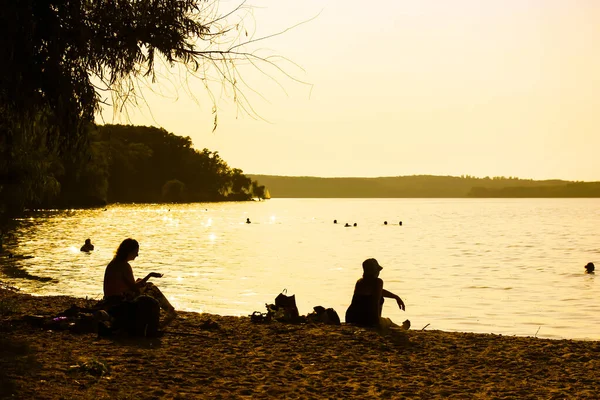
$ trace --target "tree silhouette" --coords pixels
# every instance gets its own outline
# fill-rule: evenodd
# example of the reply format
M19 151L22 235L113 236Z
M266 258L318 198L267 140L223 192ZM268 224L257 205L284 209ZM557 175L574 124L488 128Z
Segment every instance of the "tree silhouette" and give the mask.
M187 0L45 0L19 0L3 2L0 14L0 56L3 61L0 65L0 216L7 216L25 206L38 203L61 191L56 179L62 176L61 180L73 189L78 186L83 165L93 157L89 145L89 130L100 104L111 98L114 107L120 111L128 104L135 104L140 98L140 85L146 80L157 81L155 65L163 61L172 67L180 66L187 72L205 80L216 79L229 86L236 103L248 112L252 112L241 91L237 63L242 61L271 63L270 59L245 51L245 45L256 41L243 26L244 3L223 16L218 10L219 1ZM143 150L131 148L131 152L143 157ZM229 24L228 17L235 17L235 21Z

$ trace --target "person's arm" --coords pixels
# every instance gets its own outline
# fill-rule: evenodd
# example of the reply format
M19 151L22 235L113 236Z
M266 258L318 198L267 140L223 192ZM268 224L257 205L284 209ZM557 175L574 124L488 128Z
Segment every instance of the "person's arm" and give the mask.
M134 277L132 269L129 263L125 263L124 271L124 275L123 277L126 284L131 291L135 292L139 292L139 289L145 285L149 278L153 277L158 278L163 276L162 274L154 272L149 273L145 278L136 280Z
M163 275L164 274L153 272L152 272L142 279L137 279L135 282L135 283L138 287L142 287L151 277L157 278L161 278Z
M404 311L405 309L405 305L401 298L395 294L384 289L382 289L382 296L385 297L395 299L398 304L399 308Z

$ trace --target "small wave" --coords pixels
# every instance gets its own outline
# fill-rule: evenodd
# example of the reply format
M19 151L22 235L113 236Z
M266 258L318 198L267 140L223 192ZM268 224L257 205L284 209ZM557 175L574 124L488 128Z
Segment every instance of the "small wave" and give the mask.
M472 285L474 286L468 286L464 288L467 289L486 289L505 290L511 290L514 288L512 287L500 287L482 286L478 286Z

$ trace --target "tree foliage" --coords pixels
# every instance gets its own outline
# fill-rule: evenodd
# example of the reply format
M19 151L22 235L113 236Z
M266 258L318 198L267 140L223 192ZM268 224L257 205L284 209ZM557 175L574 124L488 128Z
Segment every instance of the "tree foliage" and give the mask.
M93 145L104 150L88 161L92 166L81 172L81 183L87 182L87 189L74 191L75 196L63 200L69 204L102 204L106 202L181 202L204 201L249 200L252 196L252 181L244 175L241 169L231 168L218 154L207 149L199 150L194 149L190 138L178 136L161 129L152 127L116 125L105 125L97 128L93 135ZM93 198L84 196L94 192L97 197ZM98 168L98 164L107 165L106 169ZM99 177L99 171L103 171L103 175Z
M104 100L111 98L115 107L120 108L129 102L136 102L140 79L156 79L155 64L164 61L171 66L180 65L192 73L206 74L207 64L214 66L220 79L230 84L238 101L244 98L238 95L236 70L234 60L256 58L253 54L242 52L240 21L227 26L226 18L219 14L216 0L12 0L3 2L0 14L0 56L2 60L0 67L0 216L6 216L26 205L38 204L59 193L70 193L80 187L81 173L87 175L90 197L98 196L105 189L93 180L100 180L108 164L101 154L101 144L91 145L89 132L95 113ZM124 144L123 152L114 153L124 158L118 161L125 167L130 162L140 169L150 156L143 146ZM97 170L87 170L81 166L91 159L96 161ZM59 181L67 186L59 187Z
M44 110L48 110L58 131L54 132L61 145L76 145L80 138L77 129L80 124L92 121L101 99L101 89L115 92L123 102L134 98L137 79L141 77L155 78L155 65L158 60L164 60L171 65L180 64L196 72L206 63L230 61L239 56L253 56L237 51L238 47L215 48L215 44L221 40L234 28L225 25L222 17L216 13L217 2L196 0L18 0L4 3L0 19L0 34L5 38L0 49L3 61L0 67L0 100L3 106L16 115L35 115ZM229 74L221 70L227 79ZM99 81L104 87L97 87Z
M178 180L174 179L166 182L162 188L162 200L166 202L181 202L185 200L185 184Z

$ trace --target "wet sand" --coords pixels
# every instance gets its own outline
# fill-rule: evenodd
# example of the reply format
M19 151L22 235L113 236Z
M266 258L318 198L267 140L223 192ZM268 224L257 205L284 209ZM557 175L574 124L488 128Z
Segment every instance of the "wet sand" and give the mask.
M378 332L346 325L338 326L315 324L252 323L248 317L233 317L181 312L182 317L171 324L163 337L154 339L99 338L93 333L73 333L67 330L45 330L24 321L25 315L55 315L73 305L91 306L86 300L67 297L36 297L0 289L0 398L25 399L215 399L223 398L358 399L374 398L461 399L597 399L600 394L600 341L555 340L485 334L456 333L424 330Z

